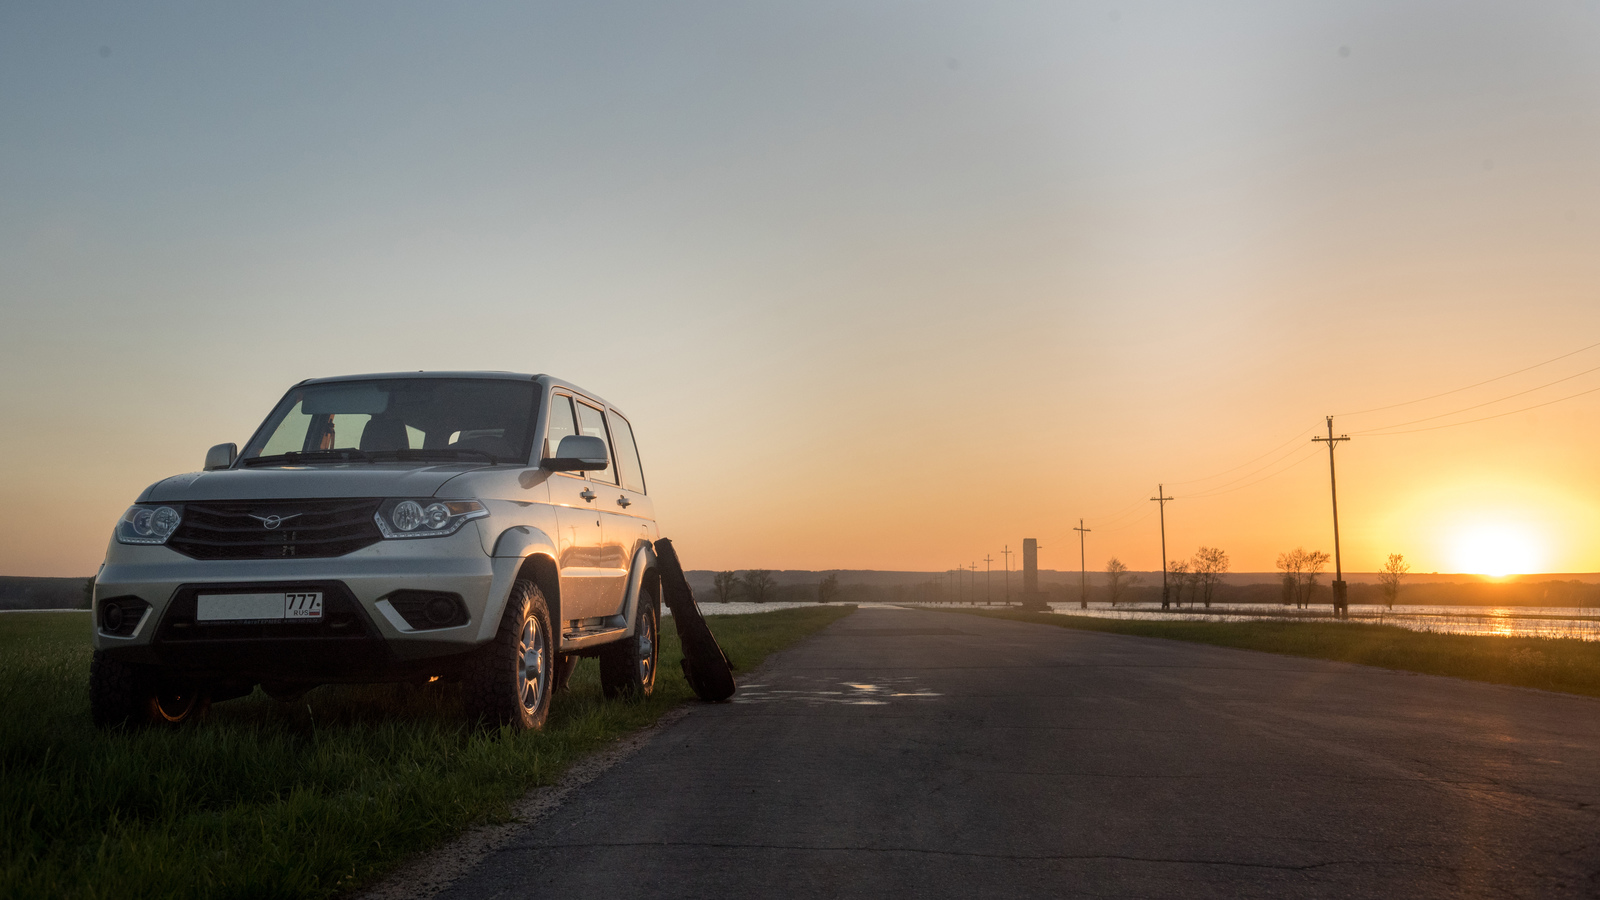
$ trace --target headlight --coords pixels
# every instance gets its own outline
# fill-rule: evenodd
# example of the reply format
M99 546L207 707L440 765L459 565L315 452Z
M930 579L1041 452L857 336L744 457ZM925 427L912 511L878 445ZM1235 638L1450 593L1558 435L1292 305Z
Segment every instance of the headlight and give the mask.
M162 505L149 505L139 504L129 508L118 523L115 533L118 542L126 544L164 544L177 529L182 520L182 504Z
M480 502L468 500L387 500L373 516L385 539L438 537L456 533L467 521L487 516L488 512Z

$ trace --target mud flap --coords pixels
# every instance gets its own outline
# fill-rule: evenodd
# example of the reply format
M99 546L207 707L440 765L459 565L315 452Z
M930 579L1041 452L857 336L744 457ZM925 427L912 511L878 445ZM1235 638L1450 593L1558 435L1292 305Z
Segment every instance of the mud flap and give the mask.
M691 688L700 699L710 702L720 702L728 699L735 693L736 685L730 664L711 632L696 603L680 562L669 539L661 538L654 543L664 602L669 607L684 653L680 665Z

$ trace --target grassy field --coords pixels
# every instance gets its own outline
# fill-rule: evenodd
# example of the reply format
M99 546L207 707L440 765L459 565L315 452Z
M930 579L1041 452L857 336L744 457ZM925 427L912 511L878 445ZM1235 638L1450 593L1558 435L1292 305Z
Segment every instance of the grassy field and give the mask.
M27 898L321 897L343 893L474 823L505 820L512 802L534 786L552 783L568 765L693 697L679 671L677 635L664 619L660 677L655 695L646 702L606 702L600 697L597 662L585 659L568 692L556 698L546 731L531 734L477 733L464 727L453 686L323 687L291 706L260 695L216 705L205 720L173 731L101 733L90 725L86 685L89 657L87 613L10 613L0 619L0 897ZM826 607L714 618L711 624L738 671L747 671L768 655L854 610Z
M1400 670L1600 697L1600 643L1563 639L1453 635L1418 632L1393 626L1330 622L1219 622L1127 620L1000 610L958 610L965 613L1092 631L1189 641L1236 648L1362 664Z

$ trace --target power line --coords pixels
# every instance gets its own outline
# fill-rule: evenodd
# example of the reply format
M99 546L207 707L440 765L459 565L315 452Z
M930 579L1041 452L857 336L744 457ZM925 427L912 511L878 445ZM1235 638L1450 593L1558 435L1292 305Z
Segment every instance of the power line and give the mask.
M1098 529L1103 533L1114 533L1134 527L1143 523L1156 514L1156 510L1150 508L1145 514L1134 520L1125 524L1112 528L1104 528Z
M1335 414L1340 417L1359 415L1411 405L1461 392L1530 371L1595 348L1600 347L1600 343L1595 343L1579 349L1512 372L1463 387L1413 400L1359 411Z
M1557 380L1489 401L1458 409L1453 411L1406 422L1356 432L1356 434L1367 434L1421 423L1455 415L1498 403L1568 381L1600 370L1600 365Z
M1297 460L1263 477L1238 486L1224 490L1217 490L1190 496L1188 499L1205 499L1239 491L1270 480L1298 467L1320 455L1314 449Z
M1212 480L1251 465L1275 453L1280 454L1265 464L1250 471L1232 480L1207 489L1202 493L1190 496L1202 497L1227 492L1220 490L1268 469L1304 447L1301 443L1312 430L1304 429L1291 438L1264 453L1245 462L1207 477L1180 482L1174 484L1192 484ZM1142 499L1123 507L1111 515L1096 517L1102 522L1113 523L1130 515L1146 501ZM1123 530L1147 518L1148 512L1131 522L1113 527L1102 526L1101 530L1109 532ZM1280 453L1286 446L1290 448L1287 452Z
M1257 456L1240 464L1206 477L1179 482L1174 484L1193 484L1212 480L1249 466L1275 453L1280 454L1265 464L1250 471L1232 480L1207 489L1202 493L1190 496L1204 497L1232 491L1221 490L1273 467L1304 447L1301 443L1312 430L1303 429L1288 440ZM1115 523L1134 513L1146 501L1142 498L1108 515L1095 517L1104 523L1101 530L1107 532L1124 530L1148 518L1149 512L1121 525ZM1286 452L1282 452L1285 448L1291 448Z
M1178 485L1191 484L1211 480L1236 471L1291 445L1299 445L1310 431L1309 429L1303 429L1288 440L1278 445L1259 456L1231 468L1207 477L1173 483Z
M1113 514L1102 516L1096 516L1097 520L1104 521L1113 521L1123 517L1134 510L1142 507L1144 499L1140 498L1127 506L1121 508Z
M1219 493L1225 493L1227 488L1270 469L1285 459L1303 451L1305 446L1301 444L1281 454L1270 462L1232 480L1190 495L1192 497L1199 497L1208 496ZM1304 434L1299 439L1303 440Z
M1553 400L1502 413L1454 423L1449 423L1421 428L1398 431L1387 431L1365 432L1360 434L1372 436L1387 436L1420 432L1454 427L1486 421L1536 409L1573 399L1600 391L1600 386Z

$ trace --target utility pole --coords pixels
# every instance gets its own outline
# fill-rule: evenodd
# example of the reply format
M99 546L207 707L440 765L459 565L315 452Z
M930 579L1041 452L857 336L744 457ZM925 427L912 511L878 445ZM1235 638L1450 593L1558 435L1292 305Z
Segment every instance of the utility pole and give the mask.
M1080 533L1080 609L1087 609L1086 563L1084 539L1090 529L1083 527L1083 519L1080 517L1080 525L1073 529Z
M1002 552L1005 560L1004 591L1004 601L1005 605L1009 606L1009 556L1014 552L1009 550L1009 546L1005 545Z
M1334 450L1337 443L1351 439L1347 435L1333 436L1332 416L1327 416L1327 437L1313 437L1313 442L1324 442L1328 445L1330 468L1330 483L1332 502L1336 572L1332 584L1335 616L1346 617L1348 613L1347 584L1342 579L1337 511L1337 498L1334 456Z
M986 553L984 560L986 564L985 597L985 606L991 605L991 592L990 587L991 581L992 557Z
M975 578L976 568L976 563L975 561L968 566L971 573L969 580L970 589L969 596L969 603L975 606L976 600Z
M1164 486L1158 483L1158 496L1149 499L1158 502L1160 514L1161 542L1162 592L1161 608L1166 611L1169 607L1168 566L1165 552L1164 515L1164 504L1176 498L1164 495Z

